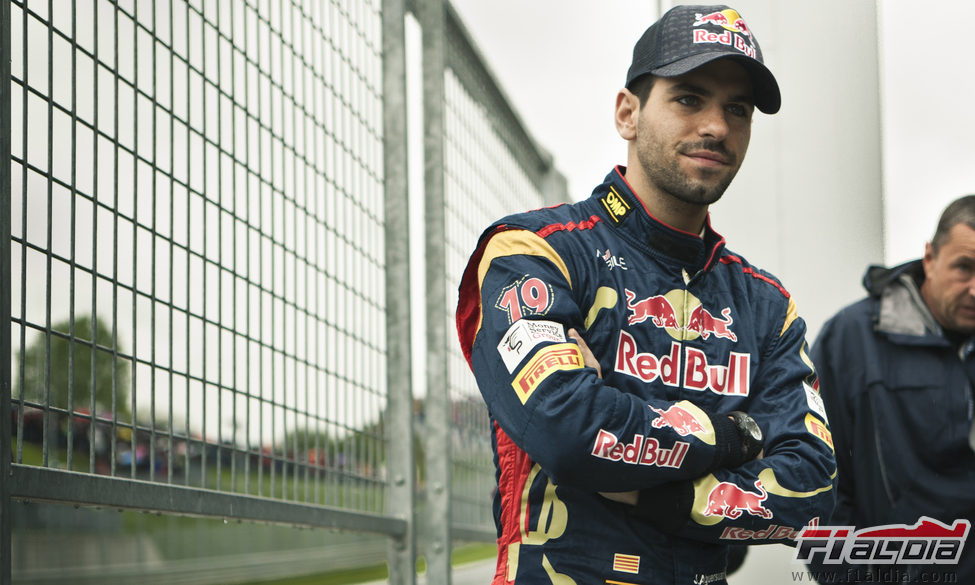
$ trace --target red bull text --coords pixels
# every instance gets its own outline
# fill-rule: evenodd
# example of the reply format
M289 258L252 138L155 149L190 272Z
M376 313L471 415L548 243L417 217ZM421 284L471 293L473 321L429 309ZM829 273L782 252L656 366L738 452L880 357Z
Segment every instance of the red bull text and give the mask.
M718 43L733 47L752 58L756 58L756 51L749 28L737 12L729 9L724 11L707 14L697 14L694 27L709 25L719 26L726 30L721 33L716 33L703 29L695 29L693 33L693 43Z
M663 356L657 356L648 352L640 352L633 336L625 331L620 331L615 367L615 371L635 377L647 383L659 380L669 386L701 391L707 390L721 395L748 396L750 384L750 354L730 352L727 365L708 364L706 355L702 350L687 346L681 356L681 345L675 341L671 343L670 354Z
M754 530L738 527L729 526L725 528L719 538L726 540L740 541L755 540L796 540L801 530L788 526L783 526L771 524L765 528Z
M598 458L635 465L642 465L655 467L680 468L690 445L685 442L678 441L670 448L663 448L656 438L636 434L631 442L627 444L620 442L616 435L601 428L595 440L591 454Z

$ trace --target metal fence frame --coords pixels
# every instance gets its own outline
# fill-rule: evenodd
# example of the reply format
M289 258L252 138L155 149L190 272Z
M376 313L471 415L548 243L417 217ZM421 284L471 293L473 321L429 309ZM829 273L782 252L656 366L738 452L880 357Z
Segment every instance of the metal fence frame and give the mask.
M447 291L461 276L449 273L446 260L444 82L448 70L478 100L514 159L535 182L545 205L566 200L566 180L555 170L551 156L533 140L483 60L454 9L444 0L382 0L382 17L383 153L386 373L387 415L383 439L386 444L385 513L371 513L333 506L229 492L114 475L107 476L15 463L3 456L0 475L0 584L11 583L11 506L14 501L50 501L77 505L369 532L389 536L388 561L391 583L415 583L414 566L421 549L426 556L430 583L449 583L451 546L457 540L494 540L494 526L458 524L452 518L451 402L446 365L457 345L448 323L451 310ZM424 183L426 280L425 315L411 315L409 291L409 226L402 218L408 217L406 63L404 20L408 12L416 15L423 32ZM12 162L11 88L11 2L0 2L0 80L0 154L0 284L0 398L0 418L12 420L12 281ZM410 332L415 326L426 330L425 365L428 382L421 432L425 455L424 522L419 522L414 431ZM9 431L0 436L0 448L10 453L14 446ZM497 209L498 216L516 209ZM478 429L486 438L488 429Z

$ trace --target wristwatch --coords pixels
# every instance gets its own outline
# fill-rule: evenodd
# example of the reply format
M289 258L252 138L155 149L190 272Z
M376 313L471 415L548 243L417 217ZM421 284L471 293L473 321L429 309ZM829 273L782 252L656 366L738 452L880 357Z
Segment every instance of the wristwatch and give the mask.
M755 420L746 413L739 411L733 411L728 414L733 420L737 428L741 442L742 454L745 461L749 461L755 458L761 451L764 445L764 437L761 429Z

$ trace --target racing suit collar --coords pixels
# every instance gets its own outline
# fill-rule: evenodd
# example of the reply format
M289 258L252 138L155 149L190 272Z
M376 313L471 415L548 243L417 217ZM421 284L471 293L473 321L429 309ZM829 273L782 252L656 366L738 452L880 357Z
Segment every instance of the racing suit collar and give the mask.
M625 166L616 166L606 177L603 183L594 190L593 194L601 213L609 225L614 226L624 236L639 243L657 257L678 264L691 275L708 270L716 264L725 245L725 239L711 228L709 214L706 220L702 236L675 228L654 217L635 194L625 177Z

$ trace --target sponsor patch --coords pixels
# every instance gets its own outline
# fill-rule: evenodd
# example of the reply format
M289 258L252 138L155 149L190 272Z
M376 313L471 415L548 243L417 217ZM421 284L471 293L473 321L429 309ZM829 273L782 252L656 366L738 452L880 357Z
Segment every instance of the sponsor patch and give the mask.
M717 583L725 581L727 576L725 572L716 572L718 573L704 574L695 574L693 581L694 585L708 585L713 583Z
M785 526L771 524L766 527L753 530L735 526L729 526L725 528L719 538L726 540L738 541L757 540L796 540L802 529ZM809 521L808 526L818 527L819 523L819 517L815 517Z
M614 256L609 248L604 252L598 249L596 251L596 256L602 260L611 271L615 268L619 268L623 270L628 270L625 259L621 256Z
M701 350L687 345L682 356L681 345L675 341L671 343L670 353L661 357L648 352L640 352L633 336L621 329L615 363L615 371L634 377L649 383L658 379L667 386L678 387L683 377L683 387L689 390L703 391L708 390L718 395L748 396L750 388L750 354L734 352L729 353L727 364L713 364L708 362L707 355Z
M613 565L613 571L622 572L633 574L639 574L640 556L616 553L614 556Z
M763 502L767 499L768 495L762 484L761 480L756 480L754 485L758 493L748 491L733 483L727 482L719 482L709 493L704 516L718 516L731 519L737 519L744 513L768 519L773 518L773 513L763 506Z
M828 423L828 420L824 403L819 392L807 383L803 381L803 386L805 391L808 405L811 410L823 418L822 419Z
M627 444L621 443L616 435L601 428L595 440L591 454L598 458L635 465L670 468L680 468L690 445L686 442L676 441L672 448L663 448L656 438L636 434L631 442Z
M565 343L566 339L564 328L561 324L551 321L522 319L511 325L503 337L497 348L500 355L506 366L510 374L534 348L541 343Z
M661 295L654 295L638 300L635 292L623 289L630 314L627 321L631 325L647 322L655 327L664 329L672 338L679 340L691 340L699 337L707 341L711 336L737 342L737 336L730 327L735 322L731 315L731 307L726 307L714 314L707 310L696 296L678 288Z
M827 444L834 452L835 450L831 433L827 427L818 419L810 413L807 413L805 417L805 424L808 431L815 436Z
M701 27L707 25L720 27L721 33L717 33L702 29L694 29L693 34L693 43L717 43L733 47L750 57L755 58L757 53L755 45L749 28L739 14L734 9L726 9L721 11L705 14L696 14L693 27Z
M551 286L537 277L531 277L527 274L519 280L510 284L503 289L496 302L496 307L506 313L510 324L516 322L526 316L546 314L553 302L554 292Z
M627 199L616 191L611 185L609 192L601 197L599 201L606 210L611 220L616 224L620 223L632 212L633 207Z
M969 520L956 520L950 527L935 519L922 516L915 525L887 525L856 530L853 526L807 526L799 533L793 560L808 563L818 556L824 564L868 564L872 565L947 564L958 564L970 527Z
M562 343L544 347L521 369L512 382L512 386L522 403L525 404L540 383L555 371L580 369L584 368L584 359L578 345L574 343Z
M696 406L688 401L681 401L664 410L648 405L650 409L658 415L650 424L655 428L671 428L680 436L692 435L709 445L715 445L714 429L707 415Z

